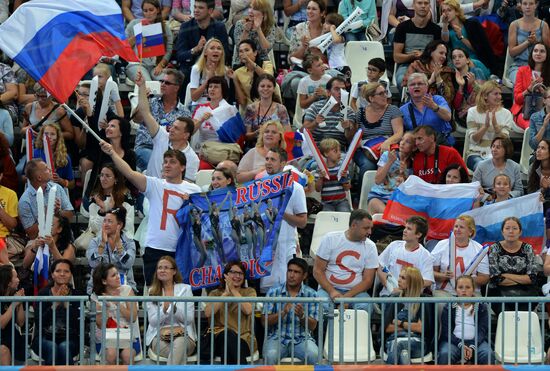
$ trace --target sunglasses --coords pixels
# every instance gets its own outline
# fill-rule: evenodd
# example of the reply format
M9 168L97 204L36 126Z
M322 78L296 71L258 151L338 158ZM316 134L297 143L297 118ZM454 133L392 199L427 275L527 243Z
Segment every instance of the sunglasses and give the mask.
M160 83L163 84L170 86L174 86L179 84L177 84L166 80L160 80Z

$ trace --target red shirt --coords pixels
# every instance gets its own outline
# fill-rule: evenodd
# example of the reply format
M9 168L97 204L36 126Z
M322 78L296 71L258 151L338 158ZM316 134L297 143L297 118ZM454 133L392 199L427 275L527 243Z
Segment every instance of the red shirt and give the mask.
M454 148L442 145L436 146L436 151L434 154L427 156L424 152L419 152L414 156L413 163L413 173L428 183L436 184L438 183L442 173L448 166L455 163L461 165L467 172L467 168L462 157ZM435 168L436 154L437 156L437 170Z

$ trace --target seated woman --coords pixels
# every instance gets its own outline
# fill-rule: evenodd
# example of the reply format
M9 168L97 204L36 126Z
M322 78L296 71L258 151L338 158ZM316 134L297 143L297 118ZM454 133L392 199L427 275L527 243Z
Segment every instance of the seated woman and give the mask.
M273 75L269 74L262 74L255 81L251 91L256 91L259 99L247 106L243 120L246 127L246 140L250 143L256 143L260 128L265 122L272 121L277 121L281 123L286 131L292 131L289 116L286 108L282 103L279 95L275 94L278 86Z
M514 100L511 111L514 116L516 124L524 130L529 126L530 117L536 112L535 105L526 112L524 107L525 103L525 97L531 95L534 99L530 104L536 104L535 100L540 99L541 102L544 98L544 86L550 85L550 57L549 50L543 42L537 42L534 46L529 54L527 65L522 66L518 69L514 86Z
M514 150L513 145L510 139L496 136L492 141L490 147L492 157L481 161L476 168L473 175L472 182L479 181L484 192L490 195L494 193L493 188L494 178L499 174L504 173L510 177L512 185L511 196L518 197L524 194L521 171L521 166L510 158L513 156Z
M504 240L495 243L489 249L489 258L490 276L488 296L503 297L511 298L521 296L539 296L542 292L536 281L538 269L533 250L531 245L520 240L522 229L521 221L515 217L506 217L502 223L501 230ZM529 303L521 303L507 302L504 306L504 310L512 311L516 310L523 311L529 310ZM502 309L501 303L492 306L493 311L498 315Z
M25 361L25 338L21 333L16 326L23 328L25 324L25 304L15 301L16 297L25 296L24 289L19 289L19 280L16 269L10 264L0 266L0 297L13 297L14 301L10 302L5 301L0 304L0 366L10 366L14 360L21 361Z
M448 104L452 102L454 95L454 89L453 80L455 73L453 69L447 66L448 48L445 42L441 40L434 40L427 44L419 59L412 62L409 66L403 80L402 86L406 86L410 75L414 73L421 73L425 74L428 80L428 93L432 95L439 95L444 97Z
M338 13L345 19L351 15L355 10L356 8L360 8L363 12L357 20L362 21L361 27L345 33L344 36L346 41L366 41L366 32L371 24L374 22L378 25L378 20L375 1L365 1L343 0L338 3Z
M467 51L474 66L478 68L482 73L480 77L483 80L487 80L495 68L493 61L494 57L488 40L482 25L475 17L467 18L464 16L464 12L459 1L455 0L445 0L441 5L442 35L442 40L448 43L451 50L458 47Z
M509 67L507 76L510 81L515 84L519 67L527 65L532 46L539 42L544 42L547 46L550 39L550 33L549 26L542 20L536 17L537 0L520 0L522 17L512 22L509 27L508 34L508 52L512 58L512 63Z
M162 42L165 48L165 54L160 58L155 57L143 58L140 63L130 62L126 68L126 74L130 80L134 81L138 71L141 70L143 76L146 81L161 80L163 69L170 63L173 47L173 35L169 26L163 21L162 14L162 9L159 0L143 0L141 3L141 8L143 12L144 19L135 19L128 23L125 32L129 42L130 46L134 47L135 54L139 56L138 50L136 45L136 38L134 32L134 26L140 22L144 24L161 23L163 32Z
M327 5L326 0L312 0L307 3L307 12L306 10L307 19L305 22L299 23L295 26L291 38L290 36L289 57L289 62L292 63L291 58L295 58L301 60L305 59L306 52L309 47L309 41L322 35L323 31L323 21L326 14Z
M221 357L222 364L242 364L246 362L246 358L257 350L257 341L253 340L251 328L254 324L254 307L252 303L248 302L234 302L226 304L222 302L209 303L207 303L204 311L209 323L211 317L214 317L214 328L209 328L208 332L205 336L210 337L213 331L214 337L214 355ZM239 261L233 261L226 264L223 273L223 277L220 277L220 288L216 289L209 293L209 297L256 297L256 291L250 287L244 287L246 271L244 264ZM224 349L227 349L227 358L225 358ZM254 344L254 349L251 348L252 340ZM237 351L240 343L240 353ZM240 314L238 311L240 306Z
M475 259L478 253L483 249L482 245L473 240L476 233L476 227L474 219L470 216L466 215L460 215L455 221L453 229L453 233L455 237L455 248L456 254L455 267L450 267L450 244L449 239L445 239L438 242L431 253L433 258L434 272L437 290L443 290L450 295L457 295L456 289L458 282L455 282L457 278L463 275L465 271ZM486 284L489 280L489 267L488 258L484 257L471 274L476 282L474 288L478 293L480 287Z
M244 183L255 178L257 174L265 170L265 157L270 149L280 147L278 148L286 149L286 143L284 140L284 128L278 121L270 121L265 123L261 127L256 146L247 152L240 161L237 171L237 181L240 183Z
M168 359L167 365L178 365L186 363L186 358L194 353L195 349L196 335L194 321L194 302L170 302L146 302L148 325L146 335L146 345L152 348L155 354ZM183 297L193 297L191 286L183 283L183 279L174 259L169 256L164 256L159 259L156 272L148 296Z
M207 41L198 60L191 69L189 87L191 94L191 99L194 104L202 104L208 102L208 81L215 76L226 77L227 69L225 65L225 55L224 48L220 40L213 38Z
M6 137L10 146L12 146L14 141L14 128L13 121L9 112L0 99L0 130Z
M240 53L241 42L245 40L250 40L257 50L261 60L269 60L269 53L272 49L275 42L276 25L274 20L273 7L269 0L252 0L250 4L250 8L247 16L241 20L237 21L235 25L233 39L235 47L234 48L232 66L234 67L243 62Z
M383 213L387 202L389 201L394 190L406 179L408 175L412 174L412 157L415 151L415 141L412 132L406 132L400 141L399 146L399 151L387 151L382 154L377 164L378 168L375 178L375 183L368 195L368 210L371 215L378 213Z
M445 305L441 315L441 327L439 349L437 362L442 365L449 364L461 364L476 361L475 364L488 364L494 361L491 348L488 343L488 325L489 315L488 310L485 304L477 304L469 303L459 304ZM475 297L475 284L473 276L459 276L456 281L458 297Z
M17 119L17 106L18 90L17 81L13 69L8 65L0 62L0 102L4 104L10 113L13 122Z
M469 183L469 176L466 170L459 164L451 164L445 168L440 177L439 184L450 184Z
M467 120L467 127L474 130L470 135L470 145L467 151L467 158L466 162L469 169L475 170L479 163L484 160L491 157L490 148L490 144L493 139L498 136L503 137L508 137L509 133L513 126L513 117L509 110L502 106L501 89L497 82L491 80L484 83L481 87L477 95L475 107L471 107L468 111Z
M550 126L548 125L550 122L550 115L547 114L550 113L550 87L544 91L543 99L544 97L544 103L543 108L539 111L535 113L530 117L529 129L529 145L534 152L537 148L540 141L544 138L550 138Z
M545 209L548 209L547 205L550 198L550 139L545 138L540 141L535 152L535 158L530 168L527 189L527 193L541 192L544 198Z
M52 181L60 185L65 188L72 189L75 184L71 158L67 152L64 139L60 128L57 124L47 123L42 126L34 142L34 149L33 158L40 158L44 161L46 161L46 154L44 148L44 135L46 135L49 139L53 156L53 163L55 170L52 177Z
M477 80L479 80L481 75L478 68L474 67L470 67L471 61L468 52L464 49L456 48L451 51L452 62L456 69L454 83L455 81L455 95L452 102L452 107L455 111L454 116L456 123L464 128L467 128L467 115L469 108L475 106L477 93L480 85Z
M494 194L487 199L484 203L484 205L488 205L508 200L512 198L511 193L511 188L512 184L509 176L505 174L500 174L494 177L493 188Z
M99 301L99 296L110 296L129 297L134 296L134 290L129 286L121 283L121 276L113 263L105 263L96 267L93 273L93 289L90 299L96 303L96 327L95 331L96 351L99 353L103 351L102 347L103 337L102 330L118 332L119 344L116 343L116 338L113 340L106 340L105 349L105 360L107 365L122 364L130 364L134 357L141 352L141 348L139 334L138 315L138 306L136 302L107 302ZM131 343L131 347L124 347L122 343L126 336L117 330L123 328L131 330L129 336L133 336L133 339L127 338ZM107 322L103 325L103 308L102 303L106 303L107 318Z
M106 263L113 263L119 272L121 284L129 285L135 292L136 288L133 272L133 266L136 254L136 248L134 240L125 235L123 231L125 226L126 216L126 210L122 207L110 210L106 213L103 221L102 234L92 240L86 252L86 256L89 264L92 269L92 275L97 266ZM91 294L93 282L91 277L87 287L87 292Z
M0 131L0 163L2 163L2 176L0 179L0 185L10 189L16 192L18 191L18 176L16 170L16 166L12 157L9 143L5 135Z
M63 365L70 365L74 363L73 358L78 354L80 313L80 302L76 301L68 302L42 302L34 304L34 318L34 335L31 347L35 354L41 358L44 365ZM74 267L72 261L65 259L57 259L50 265L50 275L51 283L39 291L38 296L51 296L62 297L83 295L72 287ZM53 323L54 313L57 322Z
M426 354L430 352L431 343L433 339L433 321L434 313L432 305L428 304L421 308L421 304L417 303L407 303L405 304L392 304L386 305L383 315L384 330L386 335L384 347L384 351L387 355L386 364L390 364L409 365L411 358L417 358L425 356L421 353L422 347L422 343L424 343L423 349ZM411 267L406 267L401 270L398 280L399 293L390 295L395 296L410 298L425 296L422 294L424 281L420 272L417 268ZM423 325L423 319L427 319Z

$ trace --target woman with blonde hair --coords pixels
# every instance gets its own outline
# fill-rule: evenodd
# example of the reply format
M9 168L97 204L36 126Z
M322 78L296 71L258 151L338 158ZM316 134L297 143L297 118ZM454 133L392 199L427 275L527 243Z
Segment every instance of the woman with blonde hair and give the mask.
M410 359L422 357L431 351L429 346L434 334L433 326L433 306L428 304L424 306L414 300L409 303L390 304L385 307L383 322L387 336L385 346L385 351L387 355L386 363L405 365L410 364ZM411 267L404 267L399 274L398 282L399 292L391 295L407 298L417 298L423 296L422 292L424 283L421 273L417 268ZM423 347L425 354L421 352ZM424 345L421 344L426 341Z
M226 75L227 69L225 65L225 54L222 42L216 38L212 38L207 41L198 60L191 69L189 86L192 101L196 104L206 103L208 99L207 84L208 80L212 77L217 76L225 77Z
M57 183L66 188L72 189L75 184L71 158L67 152L67 150L60 126L54 123L47 123L42 126L34 143L33 158L40 158L46 162L45 146L44 141L44 136L46 136L49 140L52 152L54 170L52 180Z
M491 142L496 136L509 137L509 132L514 126L512 113L502 105L502 94L500 85L497 82L490 80L481 85L476 100L476 106L469 108L466 121L468 128L471 129L470 140L470 145L466 150L466 162L469 169L475 170L480 162L490 157L491 153Z

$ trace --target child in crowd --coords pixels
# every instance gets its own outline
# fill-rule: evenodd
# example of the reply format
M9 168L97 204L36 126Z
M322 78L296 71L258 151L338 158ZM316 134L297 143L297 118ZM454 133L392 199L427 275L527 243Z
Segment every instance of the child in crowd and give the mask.
M344 37L336 33L336 28L345 20L339 13L331 13L326 16L323 26L323 34L331 33L332 37L332 42L327 49L326 54L327 54L329 67L338 71L344 75L346 80L346 86L349 91L351 84L350 80L351 78L351 70L346 60L345 53L345 41Z
M356 112L360 106L365 107L368 103L366 99L361 96L360 92L362 87L368 83L379 82L386 87L386 96L390 102L392 96L390 91L388 82L384 80L380 80L385 73L386 69L386 64L384 59L380 58L373 58L369 60L367 70L367 79L358 82L353 84L351 88L351 100L350 104L352 109Z
M441 333L438 357L438 364L461 364L462 358L464 363L479 364L489 364L489 360L494 360L491 349L487 341L488 337L488 311L485 304L476 304L470 303L460 304L456 303L451 305L446 305L443 309L441 317ZM458 297L474 297L475 288L474 279L470 276L460 276L456 281L456 289ZM451 313L449 317L449 310Z
M325 74L325 66L320 55L311 55L306 57L303 63L303 68L309 75L302 78L299 83L297 91L300 105L303 110L307 109L310 105L316 101L327 97L326 84L331 79L331 75Z
M505 174L499 174L494 178L493 183L493 189L494 193L485 203L485 205L493 204L499 202L508 200L512 198L511 193L510 195L512 189L511 180L509 176Z
M345 193L351 188L347 174L343 174L342 178L338 181L338 172L342 164L340 144L336 139L330 138L325 138L320 143L320 150L323 156L325 156L330 179L325 179L325 172L320 168L316 174L316 178L315 187L317 192L321 192L321 198L323 206L323 211L334 211L351 212L350 205Z
M93 77L98 76L98 88L103 94L105 91L106 83L111 75L111 70L108 64L102 63L98 63L93 69ZM124 112L118 88L118 85L117 88L112 90L111 91L109 99L109 107L116 115L120 117L124 117Z

